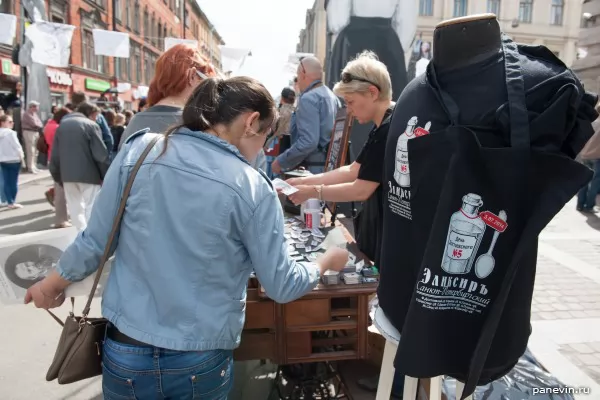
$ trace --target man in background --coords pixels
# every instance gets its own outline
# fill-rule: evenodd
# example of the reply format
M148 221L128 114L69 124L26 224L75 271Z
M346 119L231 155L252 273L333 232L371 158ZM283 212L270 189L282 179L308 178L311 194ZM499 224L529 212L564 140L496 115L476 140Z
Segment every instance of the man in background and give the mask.
M295 113L295 117L291 118L290 128L291 146L288 150L278 156L272 165L273 174L279 174L283 171L290 170L300 166L304 167L312 173L323 173L328 147L337 112L340 106L340 101L329 88L322 83L323 69L320 61L314 55L301 59L297 72L298 86L301 91Z
M102 113L98 113L96 122L99 126L101 130L102 140L106 147L110 151L113 147L113 140L108 123ZM72 109L77 109L80 104L87 101L87 96L82 92L74 92L72 96Z
M287 87L282 90L279 111L279 118L277 128L275 134L279 141L280 146L279 149L280 155L291 147L290 130L291 119L294 111L294 106L296 99L296 93L290 88Z
M39 137L40 130L43 128L43 124L39 115L39 102L35 101L30 101L26 110L21 119L21 127L23 131L23 135L26 159L26 167L27 171L36 174L38 171L35 165L36 161L37 141Z
M103 142L100 128L96 122L100 111L98 107L84 101L78 107L76 111L63 117L55 133L50 162L50 171L54 181L62 185L64 189L69 214L75 227L80 231L85 230L96 197L100 190L101 185L109 165L109 153Z

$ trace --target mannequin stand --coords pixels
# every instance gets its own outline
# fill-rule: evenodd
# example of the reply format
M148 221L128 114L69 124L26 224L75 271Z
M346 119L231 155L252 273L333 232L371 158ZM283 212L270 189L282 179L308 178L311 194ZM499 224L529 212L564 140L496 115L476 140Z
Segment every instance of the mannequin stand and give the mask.
M394 376L395 374L394 362L400 338L399 332L394 328L380 308L377 308L373 320L373 325L369 329L382 335L386 340L376 396L376 400L389 400L391 396ZM403 399L416 399L419 387L419 379L407 376L405 376L403 395ZM430 378L429 395L428 400L442 400L442 376ZM456 400L460 399L465 385L457 381L456 384ZM466 400L472 400L472 396L468 396Z

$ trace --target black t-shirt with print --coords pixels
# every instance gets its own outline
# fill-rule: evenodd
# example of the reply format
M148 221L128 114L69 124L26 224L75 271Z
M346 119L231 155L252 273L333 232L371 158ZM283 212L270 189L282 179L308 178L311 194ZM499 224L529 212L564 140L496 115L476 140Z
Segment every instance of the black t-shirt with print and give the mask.
M380 245L383 212L382 207L383 167L384 163L385 151L393 106L385 112L382 122L379 126L373 126L363 147L356 160L360 167L358 174L358 179L367 181L376 182L380 184L375 191L363 204L361 212L355 227L355 235L359 249L365 253L369 258L377 264L379 263Z
M382 194L383 222L380 261L381 278L378 290L379 303L389 319L400 332L403 326L405 315L412 297L424 250L428 240L427 229L416 229L412 226L410 174L416 172L409 169L408 141L427 134L445 130L450 124L449 119L429 84L424 74L409 83L398 99L391 121L385 153ZM503 60L500 56L449 74L438 74L439 80L444 82L444 87L455 99L461 111L461 120L468 121L473 125L486 125L493 122L496 109L506 101L506 90L503 78ZM418 221L419 225L426 226L432 224L434 215L430 215L431 221ZM427 187L419 188L419 196L427 196ZM436 159L431 159L428 164L429 168L436 168ZM465 77L468 77L469 84L465 86ZM405 234L411 232L410 236Z

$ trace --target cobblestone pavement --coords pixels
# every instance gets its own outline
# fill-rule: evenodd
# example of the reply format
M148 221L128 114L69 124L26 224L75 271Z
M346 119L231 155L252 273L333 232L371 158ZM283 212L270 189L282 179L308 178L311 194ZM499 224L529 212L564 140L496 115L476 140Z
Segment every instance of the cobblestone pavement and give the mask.
M530 341L530 348L541 363L567 385L591 388L590 395L575 396L582 399L600 399L600 219L598 215L581 214L575 210L574 199L557 215L540 236L539 252L534 295L532 306L532 323L533 331Z

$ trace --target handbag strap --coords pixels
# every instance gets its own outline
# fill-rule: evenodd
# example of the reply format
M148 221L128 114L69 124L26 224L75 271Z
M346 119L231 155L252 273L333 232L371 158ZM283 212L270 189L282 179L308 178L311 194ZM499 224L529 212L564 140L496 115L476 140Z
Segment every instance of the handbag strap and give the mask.
M139 170L147 156L157 142L162 136L158 135L152 139L138 159L129 176L121 198L121 199L105 248L97 270L93 284L84 309L82 315L82 319L84 319L88 316L93 298L100 280L104 267L110 256L110 252L112 247L122 219L126 206L127 201L136 176ZM54 314L51 311L47 310L48 312L59 324L64 325L60 319ZM74 299L71 298L72 305L74 306Z
M507 91L507 105L509 110L511 147L515 148L526 149L530 149L530 142L529 119L526 105L525 86L520 64L518 48L514 41L507 34L502 33L502 47L504 55L505 73L505 83ZM459 126L459 120L460 110L457 104L447 92L443 90L439 83L435 69L435 62L430 62L427 67L427 77L435 94L449 118L452 126Z
M158 135L152 139L138 159L129 176L123 192L117 213L114 219L111 231L96 273L94 281L86 304L82 314L83 319L89 314L92 301L101 277L105 264L110 256L110 252L120 225L126 206L127 201L136 176L144 161L147 156L157 142L162 136Z

